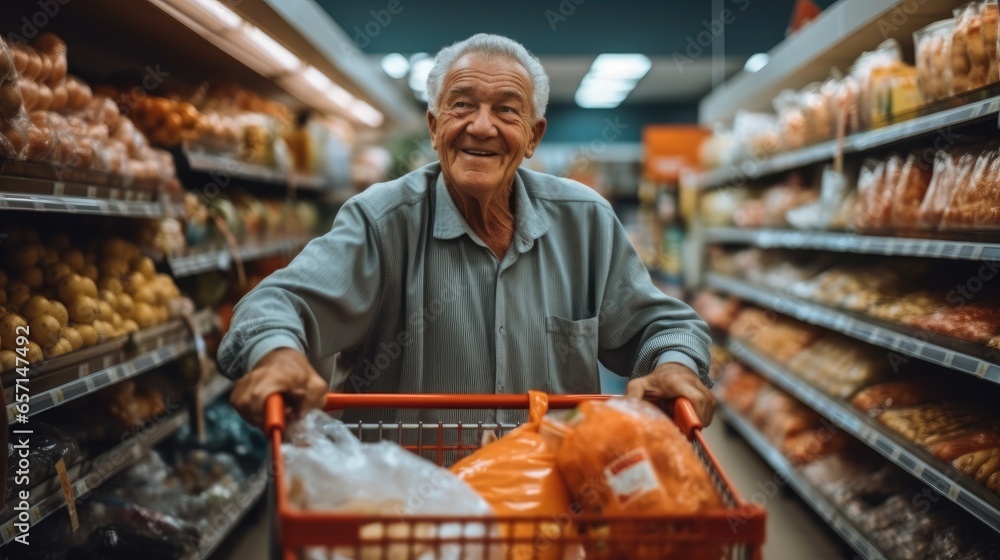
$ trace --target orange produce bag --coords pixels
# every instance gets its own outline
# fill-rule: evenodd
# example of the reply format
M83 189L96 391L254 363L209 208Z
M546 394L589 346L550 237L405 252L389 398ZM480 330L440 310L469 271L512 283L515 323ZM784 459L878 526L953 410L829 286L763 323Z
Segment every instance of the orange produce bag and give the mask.
M575 516L566 487L556 467L555 450L550 447L539 433L540 423L548 408L548 396L543 392L529 391L529 421L453 465L450 470L468 484L492 506L497 515L520 515L545 518L552 521L517 523L500 527L505 537L511 528L514 539L526 539L512 546L509 558L519 560L563 560L580 558L582 554L579 545L567 543L560 537L574 535L571 519Z
M614 398L604 401L586 401L565 421L566 433L557 454L557 463L572 496L586 512L612 517L616 514L691 515L722 506L722 501L705 468L697 457L691 444L673 421L654 405L638 399ZM642 543L641 539L655 537L671 530L664 522L648 522L611 524L590 529L589 534L600 538L587 542L586 558L644 560L718 558L721 553L719 545L671 544Z

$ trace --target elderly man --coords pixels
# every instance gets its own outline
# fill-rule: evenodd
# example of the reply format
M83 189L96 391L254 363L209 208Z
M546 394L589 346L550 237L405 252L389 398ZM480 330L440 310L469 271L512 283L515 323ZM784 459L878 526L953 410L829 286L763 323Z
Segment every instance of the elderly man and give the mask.
M545 132L549 81L538 59L517 42L495 35L479 34L441 50L428 79L428 126L439 161L384 184L375 185L345 203L328 234L312 241L290 265L267 278L240 302L218 357L224 372L237 379L231 402L246 417L259 425L266 396L282 392L296 412L320 405L329 388L349 392L435 393L523 393L533 388L555 393L599 393L598 360L619 375L629 377L628 396L689 397L703 421L710 422L716 404L707 387L709 329L688 306L663 294L654 285L608 203L590 189L572 181L519 168L523 160L532 156ZM461 413L384 411L358 417L367 420L458 420L513 421L520 416L505 411Z

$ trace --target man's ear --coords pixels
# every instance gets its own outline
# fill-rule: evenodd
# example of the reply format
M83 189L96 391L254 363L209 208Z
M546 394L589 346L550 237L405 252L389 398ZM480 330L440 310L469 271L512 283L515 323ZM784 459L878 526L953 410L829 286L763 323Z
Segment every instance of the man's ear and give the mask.
M547 122L544 117L537 120L532 129L533 136L526 149L525 154L525 158L531 158L535 150L539 144L547 128Z
M432 149L437 150L436 143L436 134L437 120L435 116L428 110L427 115L428 126L432 145Z

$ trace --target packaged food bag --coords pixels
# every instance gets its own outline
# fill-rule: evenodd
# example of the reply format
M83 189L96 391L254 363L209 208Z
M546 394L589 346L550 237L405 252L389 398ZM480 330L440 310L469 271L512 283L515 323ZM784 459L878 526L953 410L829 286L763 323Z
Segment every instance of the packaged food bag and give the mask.
M951 44L955 20L951 18L933 23L919 30L914 33L915 56L920 88L926 102L932 102L943 99L951 95L952 83Z
M578 407L565 421L566 431L557 454L557 463L572 496L585 512L612 517L616 514L693 515L721 506L721 499L691 444L674 422L655 406L645 401L626 398L612 398L605 401L588 401ZM611 524L587 528L591 538L586 545L586 559L661 560L665 558L699 559L721 557L719 545L674 544L665 546L649 540L670 530L670 525L651 519L648 523Z
M407 521L407 517L425 515L457 515L475 517L492 515L492 509L473 489L449 471L390 442L363 443L341 422L320 411L312 411L289 428L289 442L282 446L290 504L302 509L398 518L398 522L372 523L360 529L362 545L355 547L339 547L332 550L317 547L309 548L306 555L309 559L344 560L404 560L472 560L505 558L502 550L484 550L483 544L474 544L492 532L488 523L429 523ZM410 536L420 539L469 539L470 543L435 545L405 543ZM384 539L399 540L387 544Z
M563 537L575 534L573 520L580 512L571 504L568 492L556 464L556 449L540 432L540 424L548 408L548 396L542 392L530 391L529 421L453 465L451 471L472 488L491 506L497 515L523 515L551 519L551 522L526 522L500 526L501 534L506 537L509 531L514 539L527 539L512 546L509 558L516 560L565 560L581 558L582 552L578 544L568 545Z

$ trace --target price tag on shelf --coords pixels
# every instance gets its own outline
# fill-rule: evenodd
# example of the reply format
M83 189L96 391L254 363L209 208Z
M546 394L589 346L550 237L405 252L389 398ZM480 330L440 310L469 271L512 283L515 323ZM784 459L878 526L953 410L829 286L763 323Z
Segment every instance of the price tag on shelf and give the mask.
M957 500L957 499L961 493L961 488L954 484L949 488L948 495L952 500Z
M924 473L925 472L925 468L923 464L919 463L915 465L913 473L918 477L921 477Z
M891 459L894 461L898 461L901 454L901 450L899 447L895 447L892 452L891 455Z
M65 183L59 181L53 182L53 196L62 197L65 193Z
M970 258L972 260L979 260L982 254L984 248L982 244L976 244L973 248Z
M115 356L108 354L103 357L102 361L103 365L103 368L106 369L110 368L115 365Z
M56 388L51 391L51 397L54 404L58 404L64 402L65 400L64 394L60 388Z
M112 199L118 199L120 195L120 193L119 189L115 188L111 188L109 191L109 198Z
M90 364L86 362L78 366L78 376L82 378L88 376L90 372Z
M3 209L9 208L9 204L7 200L1 195L0 196L0 208L5 208Z
M96 198L97 196L97 187L88 184L86 192L86 197L89 198Z
M980 378L984 378L986 374L990 367L990 364L984 361L980 361L974 374Z
M41 510L39 507L36 506L31 509L31 517L33 524L40 522L43 518Z
M114 383L118 381L122 378L123 374L121 368L116 367L107 369L107 374L111 382Z
M8 542L13 540L17 533L16 532L13 525L13 521L9 521L11 522L6 523L0 527L0 535L2 535L4 542Z
M62 490L64 498L70 517L72 532L76 532L79 528L79 521L72 486L69 479L64 459L60 457L55 466Z

